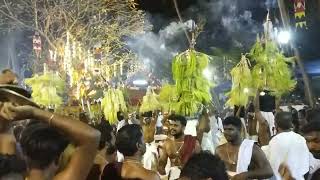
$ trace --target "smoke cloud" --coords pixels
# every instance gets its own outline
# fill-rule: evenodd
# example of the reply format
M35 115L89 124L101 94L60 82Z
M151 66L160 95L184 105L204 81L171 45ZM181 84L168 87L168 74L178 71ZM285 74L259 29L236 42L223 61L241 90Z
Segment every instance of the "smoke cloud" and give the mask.
M267 8L275 6L277 1L273 0L261 1L247 0L198 0L195 4L182 12L183 19L192 19L196 20L200 18L206 21L203 31L197 39L196 50L211 54L214 48L218 48L226 50L234 48L242 48L244 53L249 49L254 42L257 34L263 31L263 27L262 24L267 12ZM153 16L149 14L149 19L153 26L155 27L153 32L149 32L128 41L129 48L138 54L139 58L152 69L157 75L164 76L170 75L171 71L170 67L171 61L175 54L179 53L187 49L189 45L182 28L188 28L188 24L193 21L190 20L183 24L179 23L177 19L167 19L158 15Z

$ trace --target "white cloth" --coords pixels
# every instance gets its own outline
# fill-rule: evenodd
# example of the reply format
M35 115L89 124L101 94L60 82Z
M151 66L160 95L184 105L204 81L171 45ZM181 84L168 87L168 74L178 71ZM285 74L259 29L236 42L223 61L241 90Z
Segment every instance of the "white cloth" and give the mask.
M262 149L266 154L266 156L269 161L274 173L277 180L281 180L280 174L278 173L279 167L282 163L286 164L291 172L293 177L297 180L304 180L304 176L309 170L309 151L305 139L300 135L296 133L292 132L282 132L272 138L267 147L263 147Z
M298 111L305 108L305 105L293 105L292 107L296 109ZM289 110L288 106L280 106L280 109L286 112L289 112Z
M146 143L146 151L143 157L143 164L144 168L149 169L147 170L152 170L152 166L157 163L157 159L159 156L156 143L154 142L150 143Z
M238 158L236 172L238 174L245 172L247 172L251 161L253 148L254 142L253 140L245 139L243 139L245 140L241 143L238 154Z
M118 151L117 152L117 161L119 162L123 162L124 161L124 157L123 154Z
M218 146L222 144L220 143L222 138L223 138L223 130L224 132L222 121L220 117L216 118L215 116L211 116L210 118L209 116L210 122L210 129L211 129L209 133L211 134L212 138L212 143L214 148L218 147Z
M309 169L309 175L310 173L309 177L312 177L313 173L315 173L319 168L320 170L320 160L315 158L314 157L311 152L310 154L309 152L309 164L310 162Z
M212 138L213 136L211 135L212 131L210 129L209 133L204 133L203 136L201 144L201 149L205 151L210 151L213 155L215 152L215 147L213 143L213 139Z
M159 115L157 119L156 126L157 127L162 127L163 126L162 122L163 118L163 115Z
M196 129L198 124L198 120L196 119L192 119L194 120L188 120L185 128L184 134L186 135L197 136L197 131Z
M171 167L170 170L169 176L169 180L175 180L179 179L181 173L181 169L180 171L179 167L175 166L173 167Z
M123 126L127 125L127 122L124 120L122 120L118 122L117 127L117 131L119 131Z
M244 134L244 138L247 138L245 139L249 138L249 135L246 127L246 123L244 118L240 118L242 124L243 130L242 130Z
M270 132L271 137L272 136L274 136L276 132L272 130L275 130L275 118L273 113L271 112L265 112L261 111L262 116L265 118L268 123ZM257 125L257 132L259 132L259 128Z

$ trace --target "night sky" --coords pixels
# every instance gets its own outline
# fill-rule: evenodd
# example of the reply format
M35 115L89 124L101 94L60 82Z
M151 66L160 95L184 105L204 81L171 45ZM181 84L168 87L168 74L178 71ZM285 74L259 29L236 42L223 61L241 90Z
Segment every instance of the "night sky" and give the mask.
M320 40L320 10L316 8L317 4L317 0L308 0L306 4L307 6L308 29L295 31L293 33L302 56L303 60L310 61L320 59L320 50L319 46ZM140 8L147 11L153 16L158 17L162 17L160 22L157 17L156 20L151 21L154 26L154 31L157 31L165 27L169 22L173 21L177 21L177 16L174 7L173 0L136 0ZM267 11L265 6L263 6L263 0L235 0L233 1L239 8L239 13L241 13L245 10L251 11L252 15L252 19L258 24L262 24L265 18ZM191 7L196 6L199 1L208 1L206 2L215 1L219 0L177 0L184 19L190 19L196 17L189 17L196 14L185 13ZM278 12L276 1L266 0L266 1L274 3L271 8L271 12L274 19L276 18L280 19L279 10ZM206 27L205 31L217 31L216 29L222 28L217 20L217 24L211 23ZM212 40L219 42L219 46L223 48L229 48L230 46L226 44L225 45L221 44L225 41L215 38ZM222 32L221 38L222 37L226 38L224 39L234 38L234 36L223 36L223 27L220 31ZM208 39L208 37L199 37L198 41ZM247 39L255 39L255 35L253 36L247 37ZM209 46L216 46L216 44L212 44L205 42ZM205 47L200 47L200 49L205 49ZM292 1L287 1L291 3L289 6L292 4ZM205 18L210 19L210 16ZM292 15L292 8L290 14ZM216 30L210 30L214 28ZM228 44L228 41L224 42ZM243 42L244 44L247 42Z

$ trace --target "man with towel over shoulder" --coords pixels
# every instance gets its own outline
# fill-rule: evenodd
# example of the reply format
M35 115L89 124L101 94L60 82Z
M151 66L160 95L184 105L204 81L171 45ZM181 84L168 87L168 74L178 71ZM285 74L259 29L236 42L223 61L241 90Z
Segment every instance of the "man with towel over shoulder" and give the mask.
M225 162L228 173L232 180L260 179L265 179L269 178L273 176L273 172L271 167L269 163L262 150L256 145L255 145L253 140L245 139L243 140L241 137L241 120L236 117L232 116L226 118L223 122L224 131L224 135L227 141L228 142L220 146L216 150L217 155Z

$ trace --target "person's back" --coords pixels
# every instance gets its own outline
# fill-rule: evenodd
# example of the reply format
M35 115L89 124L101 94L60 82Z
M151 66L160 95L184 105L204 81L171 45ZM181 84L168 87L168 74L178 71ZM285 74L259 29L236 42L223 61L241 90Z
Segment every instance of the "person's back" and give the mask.
M280 176L278 172L279 167L283 163L287 165L294 178L298 179L304 179L303 177L309 170L309 151L307 146L306 141L302 136L290 130L292 126L292 117L291 113L283 112L276 115L276 125L278 134L271 139L269 143L268 152L266 152L267 157L269 161L277 179L280 179Z
M153 179L157 176L155 176L155 172L148 170L140 166L136 165L124 164L121 162L115 162L107 165L104 170L101 177L102 180L112 179L113 180L145 180Z

